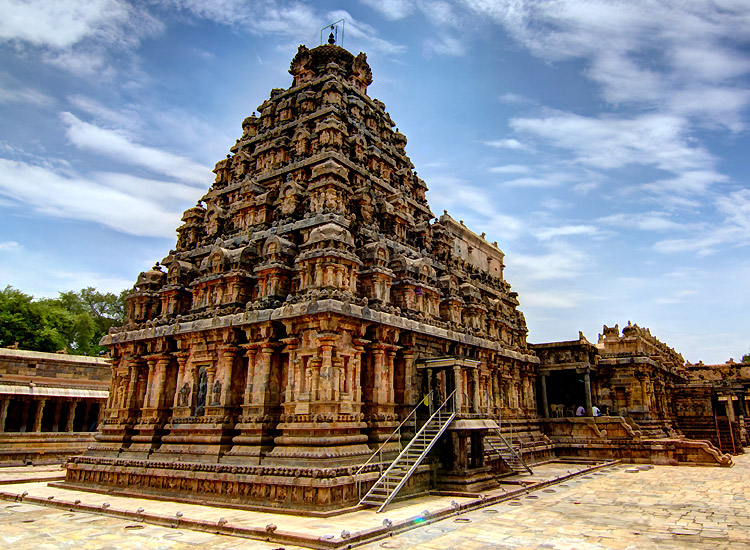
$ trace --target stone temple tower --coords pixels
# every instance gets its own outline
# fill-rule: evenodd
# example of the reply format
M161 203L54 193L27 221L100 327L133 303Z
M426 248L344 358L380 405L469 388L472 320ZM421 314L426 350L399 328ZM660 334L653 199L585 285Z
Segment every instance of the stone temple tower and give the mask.
M472 418L535 418L536 410L533 385L536 357L526 346L526 324L510 286L503 278L503 252L445 214L438 221L428 207L422 182L405 152L406 141L380 102L366 95L373 76L365 57L331 44L309 49L301 45L289 68L294 81L288 89L276 89L242 125L243 135L215 167L216 180L206 194L183 215L175 249L151 270L141 273L127 301L127 324L104 338L112 353L112 385L96 444L68 464L67 485L229 502L239 505L329 510L357 504L354 473L431 389L436 402L456 389L456 407L466 421L433 462L456 479L470 479L484 467L476 456L469 462L460 456L472 435ZM414 485L430 483L429 469L415 478Z

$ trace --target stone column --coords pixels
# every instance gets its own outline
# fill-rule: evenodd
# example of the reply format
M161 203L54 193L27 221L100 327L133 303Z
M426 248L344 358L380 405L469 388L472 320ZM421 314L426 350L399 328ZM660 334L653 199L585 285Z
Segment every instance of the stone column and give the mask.
M173 398L172 406L176 407L180 406L181 395L180 392L185 383L186 369L186 364L189 356L189 352L177 352L176 357L178 364L178 369L175 390L175 394Z
M390 348L386 353L386 371L388 378L388 384L387 388L388 394L388 403L395 403L395 367L394 360L395 362L396 351Z
M214 405L214 395L213 390L214 382L216 374L216 367L214 364L210 364L210 365L206 367L206 401L204 410L210 406Z
M492 383L493 399L492 403L493 403L494 410L499 410L502 405L501 399L500 382L499 383L500 373L495 371L492 376Z
M734 408L732 399L733 395L727 395L727 399L725 405L727 416L730 423L734 423L736 419L734 411Z
M10 399L9 397L3 397L0 401L0 433L5 432L5 426Z
M460 366L454 366L453 368L455 389L454 400L455 408L456 412L461 412L463 405L463 395L464 391L462 371Z
M361 374L362 356L364 352L364 347L361 345L354 345L354 353L355 351L354 359L353 378L354 382L352 399L354 402L361 403L362 399Z
M257 350L257 348L248 346L245 352L247 359L246 381L243 399L243 404L248 405L252 403L253 386L256 367L255 365ZM299 387L298 391L302 389Z
M541 395L542 412L544 418L549 418L549 411L547 391L547 374L542 374L544 375L540 375Z
M138 365L134 360L129 369L129 377L125 402L122 408L131 409L136 407L136 391L138 379Z
M436 399L436 393L434 386L434 374L432 368L425 369L426 377L426 395L429 395L428 404L428 408L430 415L434 410L434 403ZM432 392L432 394L429 393Z
M143 406L145 408L150 408L154 406L155 396L153 395L154 389L154 379L157 360L153 357L149 357L146 361L148 370L146 389Z
M405 391L404 400L409 407L413 407L422 396L417 395L418 392L415 386L416 373L415 366L415 353L412 351L405 351L402 353L404 360Z
M374 401L381 404L387 402L387 372L385 372L385 350L382 346L376 345L372 349L374 368L374 386L373 393L375 398Z
M584 374L584 380L585 400L586 412L587 416L593 416L593 410L592 397L590 375L590 371L587 369Z
M74 400L70 402L69 407L67 420L66 427L66 432L74 432L74 423L76 412L79 402L78 400Z
M226 347L221 350L221 359L224 378L220 405L229 406L233 405L232 400L233 373L234 369L234 360L239 350L234 347Z
M481 408L481 403L480 399L481 395L479 369L478 367L472 370L473 387L473 391L472 402L473 412L479 412Z
M298 379L300 375L298 361L296 357L296 352L298 344L298 341L295 337L283 339L282 342L286 345L282 352L287 354L288 359L287 378L287 382L284 397L284 402L292 402L299 389L295 390L295 386L298 382Z
M39 399L36 403L36 410L34 422L32 432L41 432L41 428L43 412L46 403L46 399Z
M320 356L321 360L320 369L319 396L319 400L329 401L332 399L333 389L333 370L332 357L334 342L334 338L319 338L320 346Z

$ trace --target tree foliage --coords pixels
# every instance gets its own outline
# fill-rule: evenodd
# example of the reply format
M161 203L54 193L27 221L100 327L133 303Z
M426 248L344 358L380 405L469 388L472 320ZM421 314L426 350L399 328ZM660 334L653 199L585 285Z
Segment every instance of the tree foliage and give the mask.
M107 350L98 344L100 340L112 327L121 325L124 319L124 299L128 291L123 291L118 295L111 293L101 293L91 286L78 292L71 291L59 293L59 298L46 298L35 300L34 297L12 287L8 286L0 292L0 348L18 343L19 348L38 351L52 352L63 350L73 354L86 355L97 355Z

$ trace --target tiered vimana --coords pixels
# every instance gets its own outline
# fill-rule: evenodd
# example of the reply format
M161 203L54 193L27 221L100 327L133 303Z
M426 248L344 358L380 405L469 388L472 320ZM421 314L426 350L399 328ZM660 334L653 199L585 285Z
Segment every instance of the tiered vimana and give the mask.
M329 44L309 50L302 45L291 63L292 87L277 90L242 124L243 134L215 169L216 180L206 195L184 214L176 246L160 264L140 275L127 301L127 325L105 336L113 357L111 394L95 446L68 464L66 484L73 486L319 512L346 508L358 503L357 481L371 484L378 475L374 462L355 480L354 473L431 389L436 401L456 390L456 407L465 420L436 452L438 457L410 479L410 491L424 490L433 483L432 469L453 479L480 479L488 468L477 454L476 437L486 423L472 424L471 418L502 415L513 418L535 418L534 371L537 360L526 346L526 326L515 295L503 278L503 252L447 215L435 220L425 198L426 187L405 153L406 137L398 132L382 103L366 95L372 76L366 57Z

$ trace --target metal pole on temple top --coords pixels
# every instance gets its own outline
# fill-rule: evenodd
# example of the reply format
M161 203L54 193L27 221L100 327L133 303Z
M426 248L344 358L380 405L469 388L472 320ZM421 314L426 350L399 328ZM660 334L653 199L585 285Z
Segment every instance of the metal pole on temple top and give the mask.
M341 19L323 27L320 31L320 44L323 45L323 39L324 31L330 31L327 39L327 43L333 45L338 45L343 47L344 40L345 20Z

